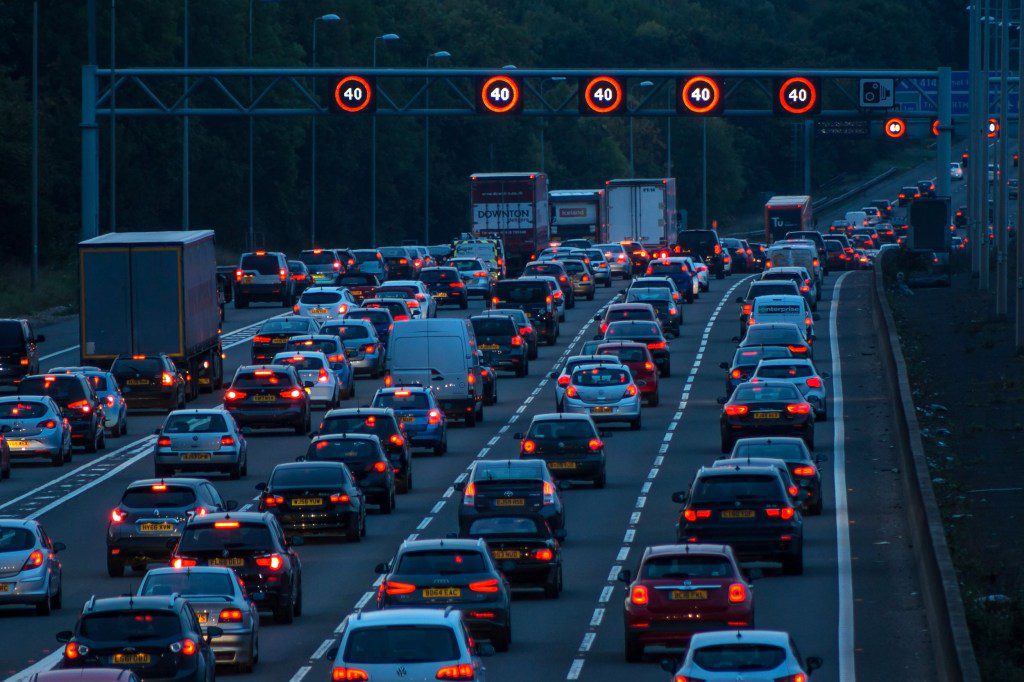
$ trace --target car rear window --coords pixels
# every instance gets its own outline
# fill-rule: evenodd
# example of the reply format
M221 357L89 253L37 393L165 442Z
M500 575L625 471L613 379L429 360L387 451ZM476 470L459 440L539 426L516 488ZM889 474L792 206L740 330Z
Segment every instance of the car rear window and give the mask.
M534 422L530 429L527 437L536 440L554 440L587 439L596 437L595 428L587 421L576 419L560 420L546 420Z
M684 263L672 262L666 263L659 261L649 263L650 274L665 274L679 272L688 272L688 266Z
M761 359L780 358L791 357L791 353L787 348L778 346L763 346L765 347L743 348L739 348L736 352L733 361L733 365L757 365Z
M193 504L196 500L196 494L192 488L167 484L155 484L142 487L129 488L122 496L121 504L128 508L135 509L145 508L152 509L184 507Z
M309 370L315 370L324 369L324 364L323 359L315 356L295 355L290 357L276 358L273 364L282 364L294 367L296 371Z
M484 318L472 318L472 325L476 336L506 336L510 337L516 335L517 331L513 322L509 318L495 317L488 317Z
M25 528L5 527L0 527L0 553L17 552L23 551L31 548L35 545L36 539L33 533L29 530Z
M671 297L671 293L669 289L665 288L646 288L642 289L631 289L628 293L628 301L639 301L646 302L650 301L657 302L667 302Z
M21 323L14 321L0 322L0 351L10 352L14 351L23 353L25 349L25 340Z
M785 280L792 281L797 284L800 284L804 278L798 273L794 272L775 272L769 271L762 274L762 281L779 280Z
M358 325L329 325L324 328L324 331L334 334L343 340L360 339L364 339L369 337L369 331L365 326Z
M334 416L324 419L323 426L320 432L325 435L336 433L353 433L377 435L384 443L394 432L393 420L386 416L353 414Z
M789 462L794 461L808 461L806 450L798 442L774 441L770 443L759 442L751 442L741 439L734 447L734 454L736 458L758 457L778 459Z
M349 632L343 659L346 664L400 664L433 663L458 660L462 657L453 629L445 626L403 625L379 627L360 627Z
M449 269L430 269L422 271L420 276L420 280L426 283L434 283L456 281L462 281L457 269L451 268Z
M460 551L456 550L408 551L402 555L394 572L403 575L451 575L487 572L487 565L481 553L473 550Z
M607 386L626 385L630 383L630 376L628 372L608 367L604 368L580 369L573 373L572 379L572 383L576 385L588 387Z
M647 324L640 322L620 322L611 323L605 335L609 337L622 336L660 336L660 328L654 324Z
M763 501L777 501L782 497L778 477L765 475L729 475L725 476L700 476L695 484L690 501L695 504L715 503L724 504Z
M736 402L749 401L775 401L796 400L800 398L800 393L796 388L787 384L767 385L744 386L738 387L734 394L734 398Z
M401 300L378 299L378 300L371 302L364 302L364 306L368 308L378 308L387 309L394 316L402 315L407 316L408 314L407 310L403 301Z
M277 256L265 255L248 254L243 256L241 260L240 269L245 270L254 270L263 275L279 275L279 260Z
M577 261L564 261L563 266L568 273L574 274L585 273L587 270L586 266L583 262Z
M164 434L197 433L221 433L227 431L227 425L223 416L216 414L190 414L184 413L169 416L162 430Z
M604 355L609 355L617 357L624 362L644 362L646 358L645 352L642 348L626 347L614 347L610 348L599 349L598 353Z
M475 466L472 476L472 481L532 480L531 479L541 480L542 474L540 467L545 466L542 462L526 461L520 462L510 461L483 464L479 463Z
M408 286L390 286L386 285L377 289L377 296L381 298L390 297L398 297L406 299L413 299L419 291L416 287Z
M327 265L332 265L336 260L334 252L324 251L318 253L310 251L304 251L299 255L299 260L308 266Z
M300 298L300 303L305 304L331 304L339 301L343 298L339 292L304 292Z
M358 250L353 252L353 254L358 263L362 263L372 261L376 261L379 254L375 251L360 251Z
M682 248L688 250L693 250L701 252L709 252L713 250L713 246L718 241L715 232L705 231L688 231L678 234L677 239L677 244Z
M33 419L42 417L47 413L48 409L44 403L26 401L24 402L6 402L0 403L0 419Z
M527 517L499 517L485 517L474 520L469 529L470 535L521 535L536 536L542 533L535 519Z
M181 572L176 572L156 573L150 572L145 579L141 592L142 596L159 596L175 594L188 595L217 595L230 596L235 594L230 576L225 573L213 573L201 571L195 571Z
M241 373L237 375L232 383L231 387L235 389L256 388L268 388L278 387L283 388L292 386L293 382L292 378L288 373L271 370L253 370L255 371Z
M149 376L158 376L163 370L163 362L158 358L135 359L131 358L116 358L112 366L111 373L118 379L140 375Z
M79 623L78 637L95 642L130 642L134 645L149 640L160 640L169 639L181 634L181 624L177 613L163 611L133 611L101 613L83 616Z
M758 282L751 285L746 296L747 300L762 296L773 295L791 295L798 294L798 290L795 286L795 282L791 284L787 282Z
M606 322L610 322L636 319L643 320L653 320L655 316L652 311L645 308L615 308L607 311Z
M181 538L178 549L183 552L196 551L221 551L225 549L236 551L274 549L274 543L270 529L262 523L240 522L237 526L217 527L210 523L186 526Z
M258 333L309 333L311 326L308 319L292 317L293 318L281 318L269 320L263 323Z
M786 659L786 652L783 648L764 644L725 644L698 648L693 654L693 663L710 672L731 672L744 673L772 670L782 664Z
M542 282L521 282L511 281L509 282L498 282L494 290L494 296L502 301L517 303L543 303L549 294L548 286Z
M353 273L342 276L338 281L342 286L376 286L378 283L377 277L369 274Z
M81 382L77 377L69 375L50 377L32 377L24 379L19 385L18 393L22 395L46 395L61 403L71 400L79 400L87 398Z
M427 395L421 392L405 391L400 390L388 393L381 393L375 396L372 407L392 408L399 410L425 410L429 409L430 405Z
M527 266L526 273L530 275L555 276L560 276L564 274L565 270L561 264L534 263Z
M275 468L268 483L269 488L293 487L304 486L319 487L333 485L342 485L350 483L343 467L335 466L311 466L289 465Z
M808 377L813 375L813 369L805 364L783 365L773 365L759 366L756 375L760 378L773 378L786 379Z
M372 440L360 439L331 439L318 440L310 445L307 457L314 460L343 461L357 459L376 458L380 454L376 445Z
M787 329L771 328L754 326L749 329L745 341L745 345L766 345L788 343L803 343L803 339L798 329Z
M684 554L686 555L652 557L645 561L641 572L642 578L653 579L719 578L731 576L735 573L731 563L725 556L717 555Z
M393 318L390 311L382 309L359 309L346 315L344 319L366 320L372 323L380 324L387 322L391 322Z

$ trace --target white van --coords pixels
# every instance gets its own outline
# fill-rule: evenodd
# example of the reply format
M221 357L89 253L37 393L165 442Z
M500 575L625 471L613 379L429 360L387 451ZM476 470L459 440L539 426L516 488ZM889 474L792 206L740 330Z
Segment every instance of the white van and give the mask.
M388 341L388 373L385 379L385 386L409 384L432 388L448 418L464 419L468 426L474 426L478 420L483 418L483 387L475 334L468 318L432 318L424 320L411 320L395 325Z
M845 213L845 220L849 222L854 227L866 227L868 224L868 217L866 211L851 211Z
M766 251L766 269L783 266L788 267L803 267L814 276L818 290L818 297L819 301L823 282L823 273L817 251L812 242L807 242L807 246L796 244L773 245Z
M799 295L785 294L761 296L754 299L753 307L748 319L748 327L760 324L781 322L795 324L799 329L804 329L806 338L810 340L814 338L813 323L818 316L812 313L804 297Z

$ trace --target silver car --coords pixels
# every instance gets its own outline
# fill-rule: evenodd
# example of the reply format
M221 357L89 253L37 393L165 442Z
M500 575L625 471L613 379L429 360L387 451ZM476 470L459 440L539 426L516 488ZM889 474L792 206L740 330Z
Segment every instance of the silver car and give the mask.
M481 259L475 258L458 257L449 260L447 266L456 268L459 272L468 295L479 295L486 299L490 297L493 278L488 267Z
M319 351L285 351L275 355L271 364L282 365L289 365L295 368L312 403L318 403L328 409L336 408L340 401L341 390L337 376L332 370L330 362L325 354Z
M203 633L211 626L219 627L224 633L211 641L217 664L234 666L239 673L250 673L258 659L259 647L259 617L257 608L249 597L238 576L232 568L213 566L197 566L186 569L167 567L150 569L143 579L136 596L169 596L177 593L189 603L196 615Z
M618 357L613 355L582 354L570 357L566 360L560 371L553 371L548 374L549 378L554 380L556 410L563 413L565 388L570 384L572 375L575 369L583 365L603 364L618 365L622 364Z
M373 323L367 320L347 318L329 323L320 331L325 334L332 334L340 338L345 348L345 353L355 372L368 374L373 377L378 377L385 367L385 349L378 337Z
M115 437L126 434L128 429L128 416L127 405L116 379L112 373L93 366L53 367L48 373L81 373L86 377L103 404L104 426L110 435Z
M822 659L812 656L802 661L791 636L785 632L760 630L721 630L710 632L700 632L693 635L681 666L675 671L675 660L667 659L662 665L663 669L676 674L675 679L699 679L708 682L734 682L747 679L786 680L808 679L809 674L822 666Z
M618 243L610 243L608 244L596 244L595 248L600 249L604 254L608 262L611 272L618 275L623 279L631 279L633 275L633 267L630 255L624 246Z
M563 411L567 413L589 414L595 422L628 421L632 430L638 430L641 426L641 396L628 367L623 365L585 364L576 368L571 375L570 383L566 386L563 401Z
M359 307L358 303L349 291L342 287L312 287L303 292L293 309L294 314L303 317L310 317L321 322L328 320L338 319L352 309Z
M0 430L5 430L6 438L12 460L42 458L50 460L53 466L58 466L71 461L72 451L71 427L63 416L58 405L48 396L7 396L0 399Z
M583 250L586 257L590 259L590 267L593 273L595 281L601 284L605 287L611 287L612 270L607 258L602 250L597 248Z
M425 283L418 280L390 280L377 288L375 298L400 298L406 301L412 312L420 319L424 319L436 317L437 309L437 303L432 294ZM412 299L402 295L407 290L414 290Z
M818 374L812 361L808 359L789 358L761 360L757 366L749 381L756 381L760 379L771 379L788 381L798 388L804 397L814 408L816 421L823 421L827 419L827 394L822 376Z
M593 301L596 291L596 283L594 274L589 265L582 260L568 259L559 259L565 268L571 279L574 295L583 297L589 301Z
M548 283L555 308L558 315L559 322L565 322L565 313L567 306L567 300L556 277L552 276L538 275L524 275L518 279L529 280L540 280Z
M0 519L0 605L34 605L38 614L47 615L54 609L62 608L62 564L56 554L66 549L65 543L52 541L39 523L33 520L9 519Z
M226 410L214 408L177 410L168 414L162 427L157 430L158 437L154 450L154 475L159 478L171 475L174 471L205 472L217 471L229 474L232 479L237 479L247 474L247 443L234 419Z

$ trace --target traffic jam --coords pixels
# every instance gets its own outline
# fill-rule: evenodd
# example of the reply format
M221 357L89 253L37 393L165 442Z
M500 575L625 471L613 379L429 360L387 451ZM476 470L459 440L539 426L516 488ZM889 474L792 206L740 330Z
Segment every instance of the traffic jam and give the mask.
M307 639L322 649L309 658L305 639L288 645L291 666L334 680L535 679L499 662L533 645L529 631L539 612L557 619L564 591L596 591L573 580L583 561L605 561L615 549L583 555L597 530L587 519L602 499L615 499L614 524L629 516L622 471L642 471L664 441L658 461L689 452L701 460L669 493L675 514L650 521L660 542L621 552L602 605L605 620L622 622L616 658L657 680L761 679L805 681L824 661L783 629L758 629L769 606L754 607L761 579L798 591L812 527L829 524L824 426L831 419L825 323L833 271L862 267L847 234L820 234L799 219L782 231L767 217L764 243L722 236L715 230L680 230L668 239L612 238L606 229L543 231L545 239L499 238L484 224L448 244L246 252L229 268L214 265L212 232L108 234L81 244L84 279L81 364L41 366L40 336L23 321L0 321L0 338L20 338L18 373L0 400L0 432L5 476L48 466L59 477L128 442L129 422L155 423L126 484L104 502L105 519L73 534L43 518L14 518L0 505L0 603L15 613L66 614L51 668L112 670L110 679L213 680L216 674L261 672L271 649L312 610L328 610L339 624ZM112 277L112 251L145 261L154 244L166 246L178 269L150 263L157 276L123 281L138 303L180 311L168 346L137 317L112 328L87 279L98 271ZM701 360L692 351L714 329L737 326L726 353L710 358L716 389L681 415ZM105 565L98 590L72 603L78 565L64 557L73 550ZM324 581L352 581L371 568L376 577L357 604L324 602ZM635 194L639 181L610 181L594 205L614 215L619 190ZM692 452L694 412L706 415L715 446ZM212 306L177 306L198 279L210 285ZM249 308L261 314L229 349L229 322ZM543 174L518 174L521 195L547 193ZM439 502L422 521L402 516L420 495ZM378 560L359 567L348 559L359 542L371 545ZM484 193L499 179L474 175L472 191ZM453 481L436 473L454 459L463 467ZM266 679L289 678L278 669Z

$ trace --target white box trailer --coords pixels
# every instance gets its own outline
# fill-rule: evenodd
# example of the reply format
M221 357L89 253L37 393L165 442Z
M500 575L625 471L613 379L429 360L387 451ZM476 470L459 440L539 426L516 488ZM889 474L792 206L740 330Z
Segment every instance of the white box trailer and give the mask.
M647 244L652 243L668 243L669 233L674 234L676 218L676 183L674 178L656 178L652 179L616 179L607 181L604 196L604 213L609 232L608 241L615 242L629 240Z

